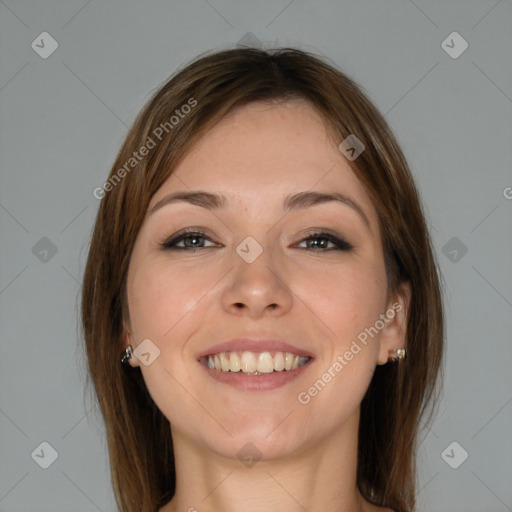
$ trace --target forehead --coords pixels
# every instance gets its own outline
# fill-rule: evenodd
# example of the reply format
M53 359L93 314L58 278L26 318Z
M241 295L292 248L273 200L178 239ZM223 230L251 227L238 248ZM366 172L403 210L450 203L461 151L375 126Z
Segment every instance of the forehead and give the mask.
M176 190L199 189L219 192L238 201L265 200L267 208L270 201L281 202L285 195L310 190L321 192L339 192L351 196L365 208L369 217L374 216L373 206L365 190L348 163L328 134L324 121L316 110L306 101L294 100L283 102L255 102L236 109L222 120L200 139L153 198L150 207L167 194Z

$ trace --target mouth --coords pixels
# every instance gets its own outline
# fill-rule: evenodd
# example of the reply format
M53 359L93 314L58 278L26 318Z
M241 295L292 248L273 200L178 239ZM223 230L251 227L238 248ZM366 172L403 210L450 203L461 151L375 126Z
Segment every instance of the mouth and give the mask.
M253 376L292 372L301 368L309 363L312 359L312 357L295 354L291 352L273 351L254 352L245 350L247 351L225 351L206 355L199 358L199 362L211 370L221 373L236 373Z
M221 385L228 385L243 392L255 392L276 390L297 380L315 360L314 354L306 349L278 339L265 339L256 336L229 340L208 348L195 356L199 364L207 374Z

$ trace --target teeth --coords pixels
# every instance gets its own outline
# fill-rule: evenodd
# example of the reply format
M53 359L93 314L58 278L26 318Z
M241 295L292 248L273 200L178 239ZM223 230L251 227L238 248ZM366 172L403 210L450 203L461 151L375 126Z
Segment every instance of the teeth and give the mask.
M287 370L291 370L293 365L294 359L294 355L288 352L287 351L285 358L285 369Z
M229 367L229 371L234 372L239 372L241 369L241 364L239 356L235 352L231 353L229 361L230 361Z
M230 362L225 353L221 353L219 356L220 361L221 365L221 370L224 371L229 371L230 366Z
M224 352L217 354L208 356L206 363L208 368L226 372L237 372L242 371L243 373L256 375L277 372L285 370L290 371L301 367L308 361L309 357L303 357L287 352L275 352L273 356L270 352L255 353L247 351L243 351L240 356L237 352L228 353Z
M245 351L242 355L241 360L241 370L245 373L252 373L256 371L257 369L257 361L255 356L254 353Z
M285 364L284 357L282 352L277 352L274 356L274 370L276 371L280 371L284 370L285 366Z
M264 352L259 354L258 360L257 371L260 373L272 373L274 370L274 360L269 352Z

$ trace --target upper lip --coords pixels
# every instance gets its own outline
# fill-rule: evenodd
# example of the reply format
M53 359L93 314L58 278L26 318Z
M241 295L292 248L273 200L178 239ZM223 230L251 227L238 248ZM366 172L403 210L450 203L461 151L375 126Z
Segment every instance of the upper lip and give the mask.
M199 359L206 356L216 354L223 352L244 351L255 352L259 353L264 352L289 352L299 356L313 358L313 354L306 350L302 349L282 340L274 339L240 338L236 338L212 346L200 352L197 357Z

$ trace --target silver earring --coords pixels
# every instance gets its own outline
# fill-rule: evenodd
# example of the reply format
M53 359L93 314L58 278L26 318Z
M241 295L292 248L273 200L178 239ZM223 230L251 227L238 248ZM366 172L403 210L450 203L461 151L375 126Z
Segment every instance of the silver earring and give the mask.
M389 357L388 356L388 361L394 362L400 360L404 360L406 356L406 349L404 348L401 348L397 349L393 349L388 351Z
M125 364L128 362L131 357L132 353L133 353L131 345L128 345L128 346L125 350L121 360L122 363Z

